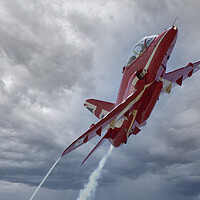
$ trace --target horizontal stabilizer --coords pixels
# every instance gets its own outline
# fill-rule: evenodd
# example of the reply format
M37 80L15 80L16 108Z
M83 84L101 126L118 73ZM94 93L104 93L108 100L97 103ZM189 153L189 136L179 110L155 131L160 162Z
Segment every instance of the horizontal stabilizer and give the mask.
M107 115L107 113L114 109L115 105L115 103L112 103L104 101L93 99L87 99L85 103L84 102L84 106L98 118L101 119Z

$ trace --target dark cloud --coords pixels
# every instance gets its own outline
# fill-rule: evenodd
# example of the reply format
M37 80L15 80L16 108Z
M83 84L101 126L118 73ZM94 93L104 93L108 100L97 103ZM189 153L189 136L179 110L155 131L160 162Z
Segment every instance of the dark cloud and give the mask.
M11 62L10 70L20 67L27 71L27 77L21 77L21 74L17 74L17 79L23 78L21 81L30 87L34 87L37 89L51 91L61 87L71 87L75 82L85 71L90 69L93 62L92 59L92 46L89 40L87 42L83 36L80 40L79 45L74 45L72 41L67 39L67 36L63 33L65 24L58 25L58 20L60 16L53 16L58 13L51 8L52 13L48 10L39 6L39 3L34 2L30 3L30 7L20 6L19 3L9 2L4 6L8 11L9 15L11 15L11 20L6 21L2 21L2 29L0 32L0 39L2 51L7 55L7 59ZM43 8L45 12L41 12ZM84 45L80 44L84 42Z
M99 39L100 35L99 36L99 31L101 31L101 19L96 13L96 17L95 14L91 16L87 16L89 15L81 12L78 12L74 10L75 11L71 11L71 13L66 17L72 28L75 34L77 34L78 37L83 37L85 41L89 40L91 42L92 39L94 42Z
M114 101L122 75L121 70L134 43L145 35L159 33L172 24L174 19L178 16L177 24L179 28L179 34L176 46L169 62L168 71L198 60L199 35L198 14L200 6L199 1L145 1L96 1L92 3L87 1L28 1L21 0L13 1L6 1L2 0L0 4L0 114L0 136L1 140L0 155L1 164L0 169L0 195L6 199L13 199L18 193L18 199L27 199L30 195L34 188L29 186L36 186L66 146L88 128L95 118L83 108L84 100L91 97ZM104 198L129 199L133 197L137 199L191 199L195 200L199 198L199 166L199 117L199 74L197 74L184 83L182 87L175 87L172 94L162 96L150 118L147 125L138 136L131 138L125 146L114 150L103 172L96 198L100 199ZM53 198L55 194L62 199L66 195L74 198L102 157L109 147L108 143L92 156L84 166L80 168L80 163L98 140L96 140L72 153L62 159L44 185L44 189L40 193L41 197ZM20 195L24 190L28 191L24 197Z

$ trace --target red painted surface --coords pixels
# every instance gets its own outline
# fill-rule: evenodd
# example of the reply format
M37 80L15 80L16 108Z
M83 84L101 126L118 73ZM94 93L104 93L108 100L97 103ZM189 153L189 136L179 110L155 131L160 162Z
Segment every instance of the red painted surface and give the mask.
M140 127L146 126L146 121L149 117L161 93L167 91L170 93L172 85L182 85L183 80L191 76L200 69L200 61L195 63L190 63L185 67L179 69L172 72L166 73L166 64L175 45L178 31L178 29L173 26L162 33L154 37L152 36L146 37L136 44L132 51L131 56L127 63L128 65L123 67L123 74L117 98L116 103L111 103L93 99L86 100L85 105L94 115L100 119L99 123L94 124L82 135L66 148L62 155L63 156L87 142L97 135L103 138L100 141L89 154L83 162L84 163L87 159L96 149L100 147L103 142L107 140L114 146L117 147L127 142L128 137L131 135L136 135L141 131ZM102 132L106 130L105 135L102 137Z
M149 117L159 97L161 90L163 86L163 84L160 80L159 82L154 81L154 83L149 87L147 91L146 96L141 106L137 115L136 121L140 124L141 124L146 121Z
M183 80L183 76L182 76L178 79L177 79L176 83L180 86L182 85Z

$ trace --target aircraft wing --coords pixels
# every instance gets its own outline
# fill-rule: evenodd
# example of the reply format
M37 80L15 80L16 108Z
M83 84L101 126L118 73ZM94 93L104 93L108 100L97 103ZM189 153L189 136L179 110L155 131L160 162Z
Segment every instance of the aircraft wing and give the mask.
M185 67L181 68L168 73L164 74L161 80L163 81L163 91L160 93L163 94L165 92L169 94L170 93L172 88L177 85L181 86L183 81L184 80L191 76L199 70L200 70L200 61L194 63L190 63Z
M82 135L77 139L70 145L66 148L62 155L63 156L74 150L87 142L93 138L98 135L99 136L101 137L101 134L103 130L104 129L114 125L116 120L123 116L124 113L128 111L132 107L136 100L135 99L136 96L134 92L121 103L118 105L103 118L97 123L93 125Z

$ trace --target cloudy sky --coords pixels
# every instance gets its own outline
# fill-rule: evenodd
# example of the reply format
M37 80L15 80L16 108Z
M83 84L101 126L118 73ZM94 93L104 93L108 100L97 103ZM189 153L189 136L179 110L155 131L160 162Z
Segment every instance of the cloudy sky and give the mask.
M82 106L86 98L95 98L115 102L122 75L122 68L126 61L130 50L135 43L144 36L163 32L167 28L171 26L176 16L178 17L177 24L179 31L177 42L168 65L168 71L187 65L190 61L194 62L200 60L200 42L199 38L200 28L200 2L196 0L170 0L166 1L146 0L92 0L18 0L12 1L0 0L0 142L0 200L27 200L53 163L68 145L88 128L90 124L98 120ZM200 200L200 100L200 74L196 73L191 79L185 81L182 87L176 87L170 95L165 94L161 97L146 126L138 136L130 138L127 145L114 150L105 167L96 194L95 200L108 199L142 200L147 199ZM103 154L109 149L109 143L105 143L81 168L80 164L97 141L95 139L85 146L62 158L37 195L35 199L64 200L77 198L80 190L87 181L90 174L96 167Z

